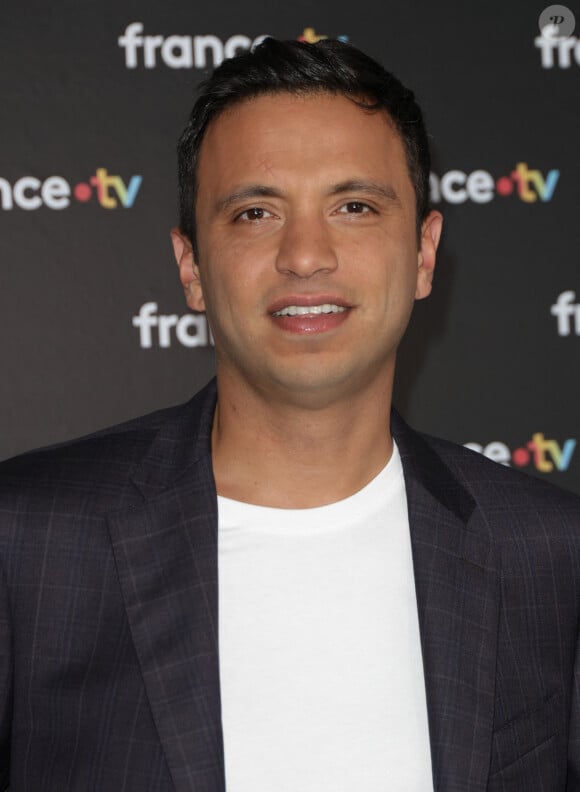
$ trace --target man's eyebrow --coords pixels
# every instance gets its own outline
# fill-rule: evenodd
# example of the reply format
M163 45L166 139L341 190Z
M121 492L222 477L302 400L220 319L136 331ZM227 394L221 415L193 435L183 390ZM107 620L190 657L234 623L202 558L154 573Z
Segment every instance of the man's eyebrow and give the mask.
M385 199L390 202L400 203L400 200L392 186L388 184L372 181L352 179L333 185L329 191L329 195L339 195L343 193L353 192L365 194L379 198Z
M372 181L351 179L333 185L328 191L328 195L339 195L343 193L354 192L370 195L393 202L399 203L399 198L391 185ZM215 210L218 214L227 211L229 207L239 202L256 198L282 198L283 194L274 187L257 184L251 184L235 190L217 200L215 206Z
M283 196L279 191L272 187L256 184L252 184L233 191L217 200L215 206L215 210L218 214L224 212L231 206L241 201L256 198L279 198Z

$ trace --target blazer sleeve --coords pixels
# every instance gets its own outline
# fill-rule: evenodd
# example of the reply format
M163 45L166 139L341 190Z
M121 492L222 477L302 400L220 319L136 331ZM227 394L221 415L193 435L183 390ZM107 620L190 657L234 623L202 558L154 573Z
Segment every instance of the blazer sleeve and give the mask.
M9 606L7 581L0 560L0 792L8 789L10 772L10 741L12 714L12 702L13 698L12 685L12 623Z
M573 684L571 702L570 725L568 756L567 792L580 792L580 629L577 638Z

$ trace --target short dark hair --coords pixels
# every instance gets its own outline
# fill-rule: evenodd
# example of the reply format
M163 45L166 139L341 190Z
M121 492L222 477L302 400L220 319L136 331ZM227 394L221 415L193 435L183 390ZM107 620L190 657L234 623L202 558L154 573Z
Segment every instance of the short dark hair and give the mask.
M415 190L417 227L419 236L422 221L429 213L429 185L430 157L427 134L421 110L412 92L377 62L354 47L339 41L327 39L312 44L296 41L283 41L267 38L253 50L224 61L200 87L200 92L178 144L179 220L180 230L190 241L196 254L195 204L197 188L197 171L200 148L209 123L229 106L260 95L287 92L296 94L327 93L347 96L360 106L370 111L386 111L404 143L409 174Z

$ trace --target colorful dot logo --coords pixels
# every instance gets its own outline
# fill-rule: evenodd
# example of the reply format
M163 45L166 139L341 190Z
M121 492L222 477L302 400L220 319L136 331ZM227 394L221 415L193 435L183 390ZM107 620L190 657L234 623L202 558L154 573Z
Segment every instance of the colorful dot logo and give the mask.
M499 195L504 196L510 195L514 189L514 184L509 177L500 177L496 183L496 190Z
M92 195L92 190L90 186L86 183L81 182L76 185L73 190L73 193L76 200L83 203L89 201Z
M521 447L514 450L512 454L512 459L514 464L519 467L523 467L529 464L531 457L531 453L525 448Z

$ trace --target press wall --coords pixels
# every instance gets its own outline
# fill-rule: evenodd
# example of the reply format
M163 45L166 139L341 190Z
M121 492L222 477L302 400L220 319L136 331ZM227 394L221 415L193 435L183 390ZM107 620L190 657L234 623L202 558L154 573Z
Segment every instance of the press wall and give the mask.
M0 229L0 372L0 458L76 436L185 399L213 375L213 351L205 317L187 312L168 240L177 217L175 143L194 99L195 87L214 64L268 35L283 38L343 37L376 58L414 89L425 111L433 147L432 201L446 219L433 296L418 305L400 353L395 403L415 427L475 447L491 457L580 492L579 419L580 288L578 278L580 239L580 42L574 34L561 38L538 28L543 3L385 2L295 2L291 4L201 3L118 0L21 4L5 0L0 10Z

